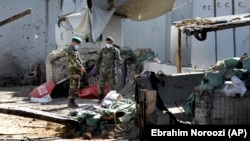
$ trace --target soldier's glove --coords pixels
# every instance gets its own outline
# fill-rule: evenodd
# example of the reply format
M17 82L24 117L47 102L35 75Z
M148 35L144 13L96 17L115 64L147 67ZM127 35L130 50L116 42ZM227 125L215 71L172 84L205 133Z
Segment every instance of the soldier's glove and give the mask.
M81 67L81 73L86 73L86 71L84 67Z
M98 67L94 66L91 71L91 75L94 76L97 74L97 68Z
M120 76L122 76L122 72L121 68L119 68L118 67L117 72Z

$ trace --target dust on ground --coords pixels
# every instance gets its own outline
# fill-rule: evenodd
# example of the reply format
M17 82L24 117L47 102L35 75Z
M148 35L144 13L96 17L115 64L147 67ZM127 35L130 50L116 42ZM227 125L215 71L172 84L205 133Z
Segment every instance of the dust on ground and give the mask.
M67 129L67 127L61 124L46 121L37 119L13 115L3 114L0 113L0 139L8 139L31 140L68 140L72 141L83 140L85 139L76 132L72 131L74 129ZM56 98L52 98L52 102L46 103L34 103L30 102L29 95L30 91L36 87L34 86L19 86L15 87L0 87L0 105L16 106L34 109L37 110L45 111L62 115L67 116L72 109L69 109L67 106L68 99L65 97ZM83 99L79 98L75 100L79 105L79 109L85 105L93 103L97 103L97 99ZM103 140L102 138L96 137L95 140ZM78 109L73 109L76 110ZM107 140L109 139L104 139Z

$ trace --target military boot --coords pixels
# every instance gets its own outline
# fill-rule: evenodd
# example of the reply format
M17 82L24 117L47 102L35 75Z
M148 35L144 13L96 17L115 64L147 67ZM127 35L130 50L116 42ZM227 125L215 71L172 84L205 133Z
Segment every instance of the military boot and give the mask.
M71 108L77 108L78 106L79 105L75 103L75 99L74 98L70 98L68 103L68 107Z

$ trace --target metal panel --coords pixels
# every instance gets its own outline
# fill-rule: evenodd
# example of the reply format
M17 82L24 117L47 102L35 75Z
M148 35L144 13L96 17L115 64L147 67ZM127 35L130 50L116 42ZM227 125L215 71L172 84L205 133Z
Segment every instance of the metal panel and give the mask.
M192 36L191 51L191 64L193 67L196 66L196 68L205 69L216 63L215 56L216 52L215 51L215 33L213 32L209 32L208 34L207 32L207 36L206 40L203 41L199 41L193 37ZM194 0L193 3L193 18L199 17L203 18L214 17L214 1L212 0Z
M122 47L123 46L122 39L122 27L121 22L122 18L118 16L114 15L113 15L110 20L103 32L103 40L100 44L101 47L105 46L105 44L104 39L108 36L112 36L114 40L114 43Z
M235 28L235 40L236 56L242 56L242 54L247 53L249 56L250 52L250 26L245 26L247 27L239 27ZM235 14L248 13L250 12L250 1L248 0L233 0L234 4L234 12Z
M170 45L170 62L167 62L171 64L176 64L177 57L178 43L178 28L176 28L173 24L171 27ZM182 58L182 65L185 59ZM182 47L182 51L183 52L183 49ZM184 54L182 53L182 55ZM190 54L189 55L190 57ZM176 70L175 71L176 73Z
M233 29L227 29L225 30L220 30L216 31L216 44L217 52L216 61L222 60L228 58L233 57L235 53L234 48L234 35ZM232 0L216 0L216 17L220 16L231 15L233 14L233 9Z
M129 47L133 49L144 48L151 48L155 53L160 61L164 62L165 60L165 56L166 44L165 42L166 38L166 34L171 31L167 31L166 22L166 14L151 20L143 21L134 21L127 19L122 20L123 37L123 41L124 41L123 45Z
M173 22L182 20L192 18L193 13L192 12L193 6L191 1L176 0L174 11L172 11L172 16L171 14L172 20ZM190 62L191 46L191 38L185 36L187 35L183 34L182 35L181 44L182 66L189 66ZM178 30L175 26L171 26L170 46L170 60L172 64L176 64L176 60L178 45Z

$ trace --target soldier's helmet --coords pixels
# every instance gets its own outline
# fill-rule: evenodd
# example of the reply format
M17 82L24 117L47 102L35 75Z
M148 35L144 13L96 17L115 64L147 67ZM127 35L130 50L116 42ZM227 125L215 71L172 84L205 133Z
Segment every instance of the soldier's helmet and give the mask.
M107 38L106 36L106 41L113 41L114 43L114 39L110 36L108 36Z
M82 41L83 40L79 37L75 36L76 37L72 37L72 41L74 41L78 43L81 43Z

